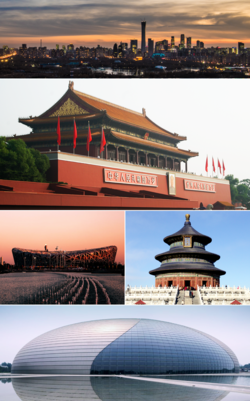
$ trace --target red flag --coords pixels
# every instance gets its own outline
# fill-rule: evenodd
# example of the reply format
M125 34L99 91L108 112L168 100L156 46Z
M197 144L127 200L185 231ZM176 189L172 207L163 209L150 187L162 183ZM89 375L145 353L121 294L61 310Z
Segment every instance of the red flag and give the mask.
M225 173L225 168L224 161L222 161L223 175L224 177Z
M221 172L221 165L219 159L218 160L218 166L220 170L220 174Z
M208 157L206 158L205 171L208 172Z
M75 119L74 120L74 125L73 140L73 147L75 150L76 146L77 133L77 129Z
M87 143L86 147L88 152L89 152L90 144L91 140L92 142L92 137L90 127L90 126L89 124L88 130Z
M61 140L60 125L60 119L58 115L57 133L57 142L59 146L61 144Z
M105 144L106 146L106 141L104 131L102 127L101 145L100 143L100 154L104 149Z
M213 172L215 172L215 168L214 159L212 156L212 160Z

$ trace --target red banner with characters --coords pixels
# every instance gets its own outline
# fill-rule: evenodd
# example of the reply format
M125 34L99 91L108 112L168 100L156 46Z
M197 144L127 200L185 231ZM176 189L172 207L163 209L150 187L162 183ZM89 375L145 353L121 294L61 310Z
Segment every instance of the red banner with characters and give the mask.
M152 187L158 187L158 178L156 175L146 174L135 172L124 171L111 169L104 169L104 182L123 184L132 185L136 185Z

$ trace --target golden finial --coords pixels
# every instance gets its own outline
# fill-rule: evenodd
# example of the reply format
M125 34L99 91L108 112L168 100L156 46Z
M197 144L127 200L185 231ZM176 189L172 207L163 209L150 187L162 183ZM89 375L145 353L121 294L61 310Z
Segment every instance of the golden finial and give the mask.
M190 219L190 214L186 214L185 216L186 218L187 223Z

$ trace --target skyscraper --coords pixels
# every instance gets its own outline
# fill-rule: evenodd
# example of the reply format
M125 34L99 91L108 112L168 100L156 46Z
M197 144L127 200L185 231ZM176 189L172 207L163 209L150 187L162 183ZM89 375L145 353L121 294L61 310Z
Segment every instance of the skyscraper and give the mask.
M137 53L138 41L135 39L134 39L130 41L130 50L136 55Z
M145 51L146 41L146 21L142 21L141 24L141 48L142 56Z
M181 34L180 39L180 47L179 45L180 49L186 48L185 47L185 35L183 34Z
M192 46L191 41L192 43L192 38L190 37L188 37L187 40L187 48L190 49L191 49Z
M174 48L175 46L175 40L174 36L171 36L171 48Z
M154 51L154 42L150 37L148 40L148 53L150 57L151 57Z
M244 50L244 43L240 42L238 42L238 52L239 56L241 54L243 54Z

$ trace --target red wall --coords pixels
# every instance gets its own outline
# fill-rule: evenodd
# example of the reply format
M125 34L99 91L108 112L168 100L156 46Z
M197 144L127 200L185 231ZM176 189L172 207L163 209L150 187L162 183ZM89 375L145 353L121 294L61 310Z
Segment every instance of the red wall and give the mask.
M155 287L162 286L162 287L167 286L168 288L169 284L169 280L173 282L172 285L175 286L179 285L179 287L184 287L185 285L185 281L190 281L190 286L196 289L197 289L197 285L202 288L202 281L206 281L206 287L212 286L213 287L220 286L220 282L219 278L210 277L204 276L205 277L199 276L200 277L189 276L187 272L187 275L184 277L174 276L176 275L166 277L164 278L156 278L155 281Z
M57 162L58 164L58 181L62 181L67 183L72 186L77 186L94 187L98 188L105 187L113 188L118 190L127 191L138 191L143 190L156 192L157 193L168 194L167 181L167 177L164 175L158 175L158 188L133 185L116 184L106 183L104 181L103 166L93 165L63 161L51 161L51 172L57 168ZM204 206L215 203L216 201L231 202L230 186L228 185L216 183L216 193L212 193L195 191L188 191L184 190L184 179L176 177L176 189L177 187L176 196L179 197L195 201L202 202ZM157 169L154 174L157 175ZM54 177L51 181L55 181ZM195 180L195 176L192 178Z

